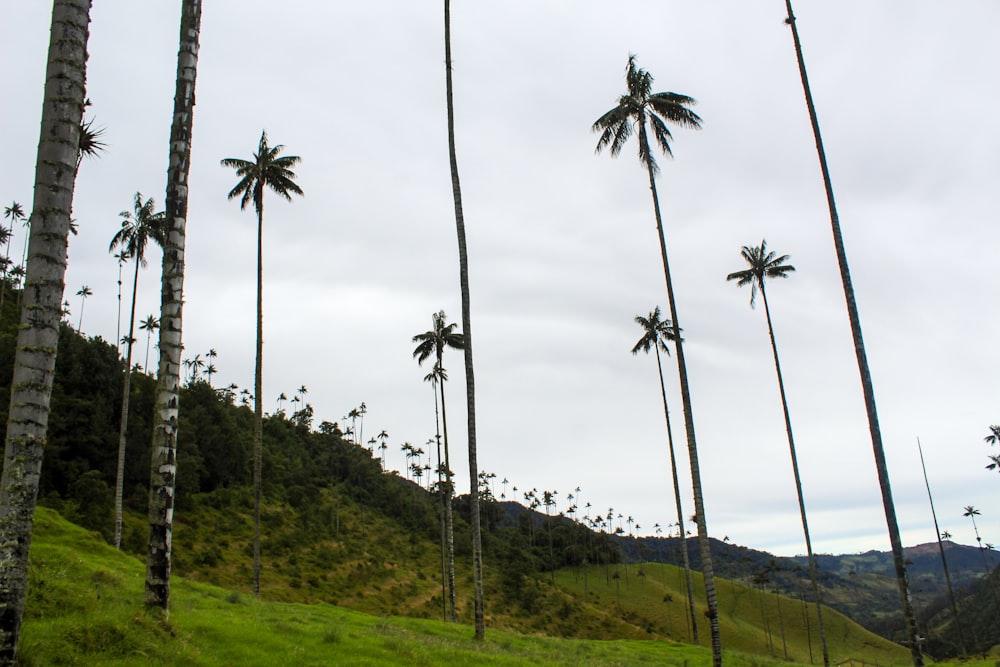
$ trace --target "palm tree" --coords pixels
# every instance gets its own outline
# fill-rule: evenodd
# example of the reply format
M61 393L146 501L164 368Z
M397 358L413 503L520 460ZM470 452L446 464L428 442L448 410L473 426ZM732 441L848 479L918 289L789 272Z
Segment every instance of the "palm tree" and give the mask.
M152 332L160 328L159 320L151 313L146 319L141 321L140 322L139 329L147 331L147 343L145 361L145 366L148 371L149 358L149 351Z
M15 664L28 582L28 566L34 513L47 430L59 328L77 158L80 148L78 139L84 105L90 0L54 0L36 167L31 223L30 248L27 275L34 287L24 298L24 306L17 336L2 476L0 480L0 664Z
M241 210L245 210L248 204L252 203L257 216L257 324L256 333L255 396L262 397L263 329L263 210L265 190L269 189L290 202L293 194L302 195L303 191L295 182L296 175L292 169L301 159L297 156L279 156L285 146L279 144L272 147L268 143L266 132L262 132L257 150L252 159L226 158L221 161L221 165L235 169L239 180L237 184L228 194L228 199L240 198ZM261 401L257 400L255 405L254 470L255 517L254 522L254 561L253 588L255 596L259 596L260 584L260 532L262 457L262 432L263 414Z
M736 281L738 287L750 285L751 289L750 305L754 308L757 291L759 290L764 307L782 407L796 490L808 559L810 575L815 601L824 665L829 667L829 656L822 613L821 595L816 565L811 543L804 498L786 395L765 287L767 278L787 278L789 273L795 271L795 267L787 263L788 255L776 256L775 252L767 250L765 239L758 247L742 246L741 254L749 268L728 274L725 280Z
M482 542L477 481L478 471L475 408L475 390L471 322L471 303L466 236L456 149L451 39L450 0L444 0L444 27L446 82L446 100L449 160L459 255L460 281L462 304L462 325L464 333L464 356L466 381L467 431L469 456L471 525L473 545L474 614L475 638L482 641L485 637L485 625L482 564Z
M191 143L201 16L201 0L182 0L174 106L171 130L165 205L166 219L162 264L158 376L151 453L148 523L149 529L145 591L145 601L148 606L168 611L176 464L177 429L182 345L183 286Z
M984 441L990 445L994 445L1000 442L1000 425L991 425L989 428L989 434L984 437ZM1000 455L989 455L989 457L992 462L986 466L986 469L991 470L996 470L1000 471Z
M446 313L442 310L432 315L432 329L414 336L412 342L419 343L412 353L420 365L433 354L435 359L434 370L424 379L431 381L435 389L435 408L437 408L437 399L440 394L441 417L444 448L444 470L445 478L443 499L446 527L446 539L448 551L448 574L451 617L454 622L458 618L455 605L453 511L453 500L454 488L450 463L450 454L447 425L444 388L447 375L443 365L443 355L446 348L464 349L465 338L461 332L456 332L457 323L446 323Z
M722 651L714 576L702 490L687 370L679 324L655 179L658 166L650 146L649 131L665 155L672 155L670 144L672 136L667 126L668 121L680 126L696 129L701 127L701 118L689 108L695 101L688 96L670 92L652 93L653 76L636 66L635 55L630 55L626 70L627 92L619 97L618 104L595 121L591 129L601 134L595 151L609 148L612 156L617 156L631 135L638 133L639 158L647 172L656 222L671 320L674 327L674 340L691 472L699 546L712 640L713 664L717 667L721 665Z
M923 663L915 617L910 599L909 586L902 543L895 511L885 454L881 436L875 401L874 390L864 344L856 301L833 192L832 183L827 163L817 116L810 89L796 23L790 0L786 0L787 17L786 24L790 26L801 80L816 147L826 194L834 243L841 277L863 392L877 472L890 541L900 600L906 626L909 646L915 667L922 667Z
M637 316L633 319L643 329L643 335L631 350L633 355L637 355L640 351L648 354L651 349L655 352L667 431L669 452L678 524L681 528L682 542L681 556L684 569L690 622L693 643L698 644L697 617L695 611L692 579L688 552L684 536L684 515L669 412L664 382L660 352L669 353L667 341L673 341L675 336L672 323L668 320L661 319L660 309L657 305L647 317Z
M116 548L120 548L122 523L122 508L126 444L126 436L129 413L132 356L134 340L135 317L138 279L140 266L146 266L145 253L148 244L151 240L162 247L164 243L164 232L165 216L164 212L154 212L155 206L153 198L149 198L144 201L140 192L135 192L132 212L126 210L119 213L122 220L121 227L113 237L109 246L109 252L113 253L118 248L135 262L127 346L126 351L124 383L119 433L115 505L114 542Z
M76 295L81 297L81 308L79 321L78 326L78 332L82 332L82 320L85 301L87 297L93 295L92 291L86 284L77 291Z
M19 202L13 201L11 205L4 208L4 216L9 222L9 226L6 230L5 248L5 253L4 278L7 274L10 266L10 242L13 236L14 223L26 219L22 206ZM0 291L0 308L1 310L5 299L6 287L6 280L3 280Z
M217 370L214 364L214 361L218 355L217 351L212 347L206 354L206 358L208 359L208 364L206 368L206 373L208 377L208 383L211 388L212 385L212 376Z

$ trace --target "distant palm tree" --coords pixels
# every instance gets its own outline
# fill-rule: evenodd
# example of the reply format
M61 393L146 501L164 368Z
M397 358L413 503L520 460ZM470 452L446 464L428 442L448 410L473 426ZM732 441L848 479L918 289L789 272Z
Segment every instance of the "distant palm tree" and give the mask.
M164 228L166 217L164 212L156 212L153 198L144 199L139 191L134 194L133 211L124 210L120 214L122 221L121 227L113 237L109 246L109 253L119 249L135 262L127 346L126 350L124 383L119 434L115 502L114 545L120 549L122 524L122 505L125 467L126 435L128 423L133 348L138 277L140 267L146 265L145 254L148 243L152 242L162 247L165 242Z
M964 511L963 516L969 518L973 525L976 538L980 552L984 565L985 572L992 591L997 609L1000 609L1000 596L997 591L993 579L990 575L992 568L992 563L988 562L986 554L987 550L992 548L989 544L985 546L979 533L975 518L981 515L980 511L972 505L964 506Z
M450 454L447 425L444 386L447 376L443 363L443 355L446 348L464 349L465 338L461 332L455 331L457 323L447 323L446 313L442 310L432 315L432 328L424 333L415 335L411 341L418 344L412 353L420 365L433 354L435 359L434 370L424 379L430 379L436 391L435 398L435 407L437 407L437 397L440 396L444 450L444 470L445 478L443 499L446 527L446 537L448 553L448 569L450 608L452 621L457 621L457 613L455 603L453 508L454 485L452 479L453 472L450 466Z
M77 291L76 295L81 297L81 308L79 321L78 326L78 332L82 332L82 321L85 302L87 297L93 295L92 290L88 286L84 285Z
M660 309L657 305L647 317L637 316L633 319L643 329L643 335L631 350L633 355L637 355L640 351L648 354L651 349L655 352L668 439L668 447L678 523L681 527L682 543L681 553L685 576L689 621L692 632L691 638L694 644L698 644L697 618L695 610L693 587L689 558L684 532L684 515L669 412L663 374L660 352L669 353L667 341L673 341L675 335L672 322L661 319Z
M633 54L629 58L626 70L627 91L619 99L617 105L596 120L591 129L601 134L595 151L609 148L612 156L617 156L631 135L638 133L639 158L647 172L653 203L670 312L675 332L674 341L685 423L695 507L695 513L710 629L714 667L721 667L722 652L714 574L704 505L687 370L679 324L655 179L658 167L650 145L649 132L665 155L673 155L669 144L672 137L666 122L694 129L701 128L701 118L689 108L695 103L694 98L671 92L652 93L653 76L637 67Z
M30 257L26 269L34 286L24 298L24 313L17 331L5 442L4 464L0 486L0 664L15 664L27 590L29 555L40 473L48 431L53 375L56 358L77 157L80 149L78 138L84 103L91 0L53 0L51 24L35 176L31 223Z
M214 361L218 355L217 351L212 347L206 354L206 358L208 359L208 364L206 368L206 373L208 377L208 383L211 388L212 385L212 376L217 370L214 364Z
M817 568L812 548L802 487L786 395L765 287L768 278L787 278L789 273L795 271L795 267L787 263L788 255L776 256L775 252L767 250L765 239L759 246L743 246L740 254L750 268L728 274L725 280L737 282L737 286L751 285L750 305L754 307L756 295L759 289L764 307L782 407L796 490L808 559L810 575L816 607L824 666L829 667L829 655L822 613L821 593L818 581Z
M812 128L826 194L832 232L845 298L863 393L876 467L893 558L901 607L906 625L908 644L915 667L922 667L923 663L915 615L911 603L902 542L897 521L875 402L874 390L864 344L856 301L834 197L832 185L816 111L809 84L795 17L792 9L791 0L786 0L787 16L785 22L790 27L808 113Z
M991 425L989 428L989 434L984 437L984 441L990 445L994 445L1000 442L1000 425ZM993 462L986 466L986 469L991 470L996 470L1000 471L1000 455L989 455L989 459Z
M252 159L226 158L221 161L221 165L235 169L239 180L237 184L228 194L228 199L240 198L241 210L245 210L248 204L252 203L257 217L257 312L255 386L254 391L256 397L263 397L262 380L263 344L263 225L264 193L268 189L290 202L293 194L302 196L303 191L295 182L294 166L300 162L300 156L278 156L285 147L281 145L269 146L266 132L262 132L257 150ZM260 595L260 539L263 413L261 401L255 400L254 478L255 515L254 520L254 560L253 589L255 597Z
M10 258L10 243L13 236L14 223L26 219L22 206L19 202L13 201L11 205L4 208L4 216L9 222L9 226L6 230L6 237L4 242L6 247L4 256L6 261L4 267L4 277L7 276L11 263ZM5 299L6 287L6 280L3 280L0 292L0 308L1 310Z
M160 321L151 313L147 318L139 322L139 329L146 332L146 370L149 371L149 344L150 340L153 336L153 332L160 328Z

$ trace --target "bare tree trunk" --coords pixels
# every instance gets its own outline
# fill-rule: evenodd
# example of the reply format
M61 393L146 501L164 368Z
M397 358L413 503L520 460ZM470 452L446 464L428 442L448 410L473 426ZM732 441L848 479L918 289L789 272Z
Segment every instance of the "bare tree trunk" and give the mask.
M714 573L700 475L700 470L686 365L669 267L665 238L652 165L647 163L650 188L653 200L671 319L674 327L674 339L687 441L695 508L695 517L698 530L698 540L706 598L707 614L710 624L711 644L713 656L713 667L722 667L722 648ZM646 143L645 126L640 126L640 140ZM682 536L685 551L687 545Z
M808 559L809 569L818 621L818 629L820 637L824 667L829 667L830 663L822 612L821 593L818 581L818 574L809 531L806 511L793 434L776 343L764 283L760 280L759 285L764 306L770 340L776 372L792 466L793 473Z
M135 317L137 282L142 259L136 256L130 322L126 358L120 421L116 473L114 535L115 548L120 549L121 543L125 465L130 396L131 374L131 366Z
M909 587L902 544L898 526L876 408L873 386L861 329L860 321L833 192L832 185L815 108L811 93L795 19L790 0L786 0L787 15L786 22L791 29L799 71L816 146L826 192L832 231L845 297L863 392L876 466L893 557L901 607L905 622L909 647L915 667L922 667L923 659L920 649L915 616L910 600Z
M453 475L450 466L450 459L443 379L440 386L441 397L441 412L444 443L446 478L446 484L444 501L445 507L446 540L447 548L447 574L450 620L457 623L455 576L454 528L453 517L453 500L454 488Z
M444 9L446 68L446 90L449 155L459 252L461 292L467 403L469 467L470 477L470 508L473 545L474 609L475 639L480 640L485 639L485 621L483 593L481 522L479 496L475 409L475 388L473 366L470 296L467 247L455 142L451 47L450 32L450 0L444 0Z
M149 532L145 589L145 604L160 608L166 614L169 608L172 533L176 470L176 455L181 377L183 289L190 161L202 0L182 0L174 109L171 130L165 208L167 226L162 261L159 348L155 417L152 441L148 522Z
M60 324L76 167L80 148L79 135L84 106L90 0L54 0L35 178L34 199L30 220L30 240L20 325L17 341L0 492L0 664L15 664L28 583L29 552L40 472L45 445Z
M654 345L655 351L668 438L668 445L678 524L682 543L681 556L685 579L689 619L689 626L691 630L691 640L695 645L699 641L689 555L686 546L686 538L682 502L672 433L672 429L663 377L662 365L658 346Z

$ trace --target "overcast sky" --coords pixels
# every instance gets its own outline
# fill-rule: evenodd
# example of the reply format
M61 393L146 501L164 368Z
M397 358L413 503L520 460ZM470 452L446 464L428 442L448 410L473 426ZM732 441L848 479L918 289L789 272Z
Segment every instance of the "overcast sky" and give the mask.
M660 195L689 372L709 531L714 536L787 556L805 551L763 310L724 276L745 266L739 249L764 239L798 269L769 290L815 551L840 553L889 548L864 407L816 154L782 2L716 2L510 0L454 3L452 10L458 148L470 261L480 467L520 489L558 490L559 509L577 486L580 504L633 516L646 534L675 520L655 360L628 354L641 332L632 317L667 305L648 185L632 142L618 159L597 155L590 126L622 94L628 54L655 77L654 88L693 96L705 127L674 132L674 160L661 159ZM364 439L388 430L390 467L403 468L402 442L423 445L434 433L433 393L412 357L412 335L428 330L437 309L460 321L457 250L446 146L442 2L391 0L339 3L208 0L204 3L191 176L184 320L186 357L218 350L216 384L252 388L255 309L255 220L225 196L237 180L219 159L252 156L262 129L303 161L296 170L305 196L289 204L270 196L265 205L265 411L304 384L318 421L336 421L365 401ZM955 3L798 0L796 13L835 188L869 358L903 543L911 545L935 539L916 443L922 441L941 528L968 545L976 540L962 507L976 505L984 542L1000 542L1000 477L986 470L988 425L1000 422L997 250L1000 245L999 5L989 0ZM118 330L117 263L106 250L137 190L163 204L180 1L96 0L92 13L87 96L109 147L100 159L85 163L78 177L66 293L77 326L83 284L94 290L83 310L82 332L113 341ZM49 2L21 2L0 9L1 201L30 208L50 15ZM446 354L453 466L467 491L462 355ZM687 515L693 512L676 371L666 361ZM138 315L159 314L159 250L139 278ZM143 364L145 337L141 334L135 357Z

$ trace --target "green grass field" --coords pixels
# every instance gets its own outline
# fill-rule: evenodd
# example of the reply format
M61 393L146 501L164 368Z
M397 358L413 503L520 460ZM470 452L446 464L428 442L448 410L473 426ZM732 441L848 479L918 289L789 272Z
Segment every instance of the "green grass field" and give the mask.
M488 629L486 642L475 642L470 626L401 617L379 617L330 605L258 601L245 594L177 578L173 579L171 612L168 621L142 605L144 565L135 558L114 550L97 536L69 523L52 510L41 508L36 513L29 595L20 648L20 663L27 666L72 665L299 665L673 665L689 667L712 664L709 648L663 640L569 640ZM725 664L737 667L808 664L801 656L801 639L788 620L785 639L794 647L793 662L739 651L739 632L728 631ZM867 665L907 664L908 653L897 647L876 660L858 644L855 662L867 657ZM622 604L647 610L673 607L645 600L630 583L631 594L622 596ZM598 598L615 593L591 572L584 595ZM568 589L583 585L574 571L563 571L559 582ZM674 576L673 571L646 566L645 580Z

